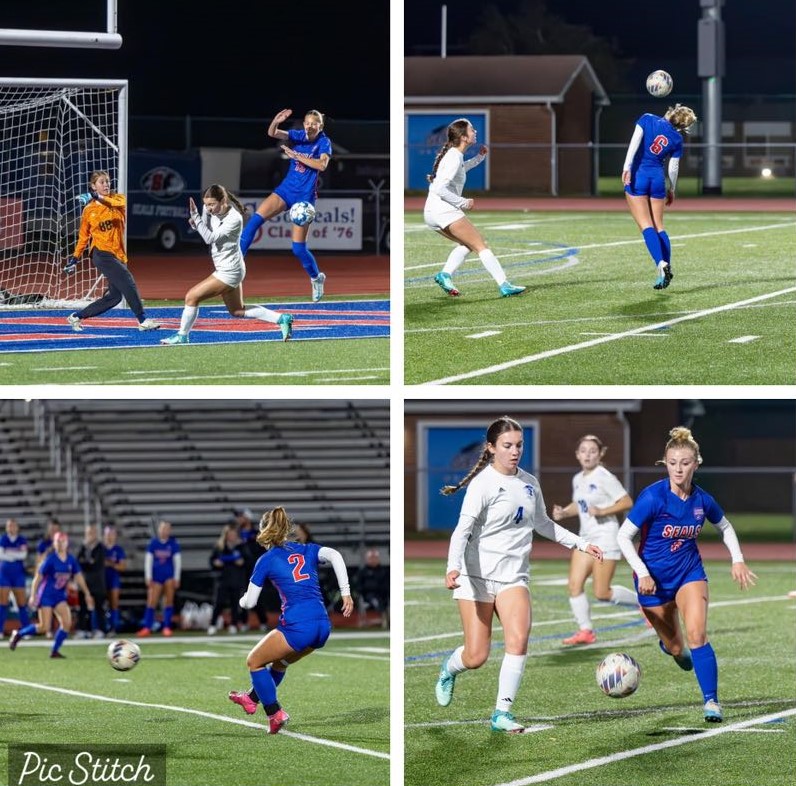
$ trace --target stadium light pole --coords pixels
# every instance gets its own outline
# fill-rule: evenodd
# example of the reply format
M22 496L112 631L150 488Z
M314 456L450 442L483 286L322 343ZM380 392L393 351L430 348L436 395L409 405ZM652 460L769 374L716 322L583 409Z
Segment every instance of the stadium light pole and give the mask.
M721 173L721 125L722 121L721 106L721 82L725 69L724 27L721 18L721 9L725 0L700 0L703 16L698 22L698 76L702 79L703 119L703 141L705 145L703 159L703 179L702 194L722 194Z
M440 53L440 57L444 59L447 55L447 5L443 4L441 7L441 34Z

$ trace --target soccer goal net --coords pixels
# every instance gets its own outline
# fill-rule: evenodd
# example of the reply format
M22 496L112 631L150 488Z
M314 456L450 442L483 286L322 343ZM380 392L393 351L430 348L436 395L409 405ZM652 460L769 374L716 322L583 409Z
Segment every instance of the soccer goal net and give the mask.
M113 190L126 191L127 81L15 79L0 79L0 308L40 305L73 307L103 294L103 281L87 258L68 276L62 270L77 241L82 207L76 196L87 191L89 176L95 170L108 170Z

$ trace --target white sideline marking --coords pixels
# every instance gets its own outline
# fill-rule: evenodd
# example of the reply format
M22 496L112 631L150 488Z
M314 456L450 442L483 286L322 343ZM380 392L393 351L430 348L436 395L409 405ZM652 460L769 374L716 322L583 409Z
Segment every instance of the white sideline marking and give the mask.
M477 339L482 338L489 337L494 335L498 335L502 333L502 331L490 330L492 331L485 331L481 333L466 335L465 338Z
M253 728L262 729L266 728L265 724L245 720L183 707L135 701L91 694L83 692L7 678L0 677L0 682L13 685L37 689L82 698L137 707L158 709L187 714ZM280 734L313 743L389 760L389 754L358 747L288 731L283 729Z
M656 333L640 333L634 335L637 337L666 337L669 335L660 331ZM592 331L588 332L581 332L580 335L603 336L610 336L616 334L609 332L601 332Z
M785 289L748 299L727 304L651 325L640 327L623 332L539 353L481 369L435 380L431 380L421 384L434 385L441 385L487 375L581 349L588 348L630 336L719 313L794 292L796 292L796 287L790 287Z
M735 339L728 340L728 343L740 343L738 344L748 343L757 339L762 337L761 336L749 335L747 336L742 336Z
M574 773L602 766L649 753L699 741L736 731L784 717L796 715L796 708L748 720L726 725L695 735L691 734L671 740L617 753L549 771L503 783L495 786L527 786L531 784L547 782Z
M747 729L739 729L738 732L749 733L784 733L785 729L765 729L749 728ZM662 727L662 730L666 731L687 732L691 733L703 731L701 728L689 727Z

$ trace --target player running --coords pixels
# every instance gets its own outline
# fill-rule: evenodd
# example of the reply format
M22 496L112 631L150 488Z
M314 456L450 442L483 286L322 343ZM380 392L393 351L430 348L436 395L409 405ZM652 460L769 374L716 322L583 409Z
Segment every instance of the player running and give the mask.
M160 324L146 317L143 305L134 279L129 269L125 245L126 195L111 192L110 177L107 171L99 170L92 173L89 180L89 191L77 197L84 206L81 218L78 240L73 253L64 268L66 274L72 273L86 249L90 249L92 263L108 281L108 288L104 295L81 310L68 316L67 320L73 331L80 332L84 329L82 321L102 314L115 307L124 299L137 318L139 331L148 331L158 329Z
M262 516L257 542L268 550L257 561L246 593L240 600L240 606L246 610L256 607L265 579L270 580L277 589L283 603L278 626L267 633L249 653L246 661L253 687L249 692L230 692L229 697L249 714L256 712L256 703L261 701L269 720L269 734L276 734L290 719L277 700L277 688L284 678L286 667L325 645L331 631L331 625L322 596L318 573L318 560L331 563L340 589L343 616L349 617L354 608L344 560L337 550L312 542L302 543L289 539L294 533L294 526L283 507L277 507Z
M589 542L599 546L603 551L604 561L596 562L580 552L572 550L569 573L569 603L580 630L561 642L566 645L592 644L598 640L593 630L588 599L584 591L587 578L592 576L592 591L596 600L638 607L636 594L629 589L612 583L617 561L622 558L616 539L619 527L617 516L632 508L632 500L620 481L600 463L608 449L596 435L584 435L578 442L575 455L582 469L572 479L572 501L564 507L553 505L552 517L556 522L577 515L580 523L579 534Z
M642 609L658 635L661 651L672 656L681 670L694 671L703 696L705 722L721 722L723 717L718 698L718 668L716 656L707 636L707 618L709 601L708 582L696 541L707 519L720 532L732 558L731 576L743 590L755 584L756 575L746 566L735 531L714 498L692 482L694 473L702 461L698 444L687 427L675 427L670 432L663 459L656 463L666 466L668 478L654 483L642 491L619 531L618 540L622 552L634 571L634 579ZM683 615L689 651L685 646L678 613ZM640 531L641 537L638 552L632 541Z
M289 143L281 146L282 151L291 161L287 175L268 197L262 201L242 232L240 243L242 254L246 254L260 228L264 222L291 208L296 202L308 202L314 206L317 198L319 174L326 170L332 155L332 143L324 131L324 115L316 110L309 110L304 117L302 130L294 129L286 131L277 127L292 115L292 109L283 109L275 115L270 124L267 132L270 137ZM310 224L299 226L292 224L292 253L298 258L311 280L313 302L319 301L323 297L326 275L319 271L316 260L306 244Z
M189 334L198 316L198 303L220 295L232 317L257 319L279 325L284 342L292 335L293 315L280 313L262 306L244 306L242 282L246 274L245 262L240 247L240 239L245 209L236 196L221 185L213 184L205 190L202 197L203 209L200 217L195 201L189 197L190 223L209 246L215 269L213 273L191 288L185 296L185 303L178 332L159 341L165 345L189 344Z
M94 600L91 595L77 560L73 555L68 553L68 536L62 532L56 532L53 538L53 551L48 554L39 567L32 583L29 604L32 609L38 608L38 623L31 623L13 632L9 641L10 650L14 651L24 637L48 632L51 628L53 613L58 621L59 625L54 637L50 658L59 659L66 657L60 653L60 648L68 636L71 629L71 613L66 598L67 584L73 580L84 594L88 610L94 610Z
M682 133L687 133L697 119L696 114L688 107L677 104L661 117L648 113L638 119L627 152L622 173L622 180L630 213L636 222L655 265L658 275L653 288L659 290L668 287L673 277L671 262L671 244L663 224L664 204L668 206L673 203L683 145ZM664 170L668 159L668 190Z

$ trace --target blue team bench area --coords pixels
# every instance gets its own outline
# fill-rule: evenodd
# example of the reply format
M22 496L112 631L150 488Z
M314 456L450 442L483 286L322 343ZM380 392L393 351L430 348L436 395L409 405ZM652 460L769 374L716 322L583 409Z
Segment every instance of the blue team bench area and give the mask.
M161 339L178 331L182 307L147 308L146 316L161 323L161 329L145 332L139 331L137 321L128 309L114 309L103 315L84 321L82 332L74 332L65 319L74 311L61 309L0 312L0 353L96 349L123 349L158 346ZM327 301L319 303L266 303L271 309L292 314L294 318L292 341L332 339L389 338L390 301L386 300L364 301ZM201 306L199 316L190 334L190 345L282 340L279 326L254 319L232 318L222 305ZM173 347L164 347L163 351L174 351Z

